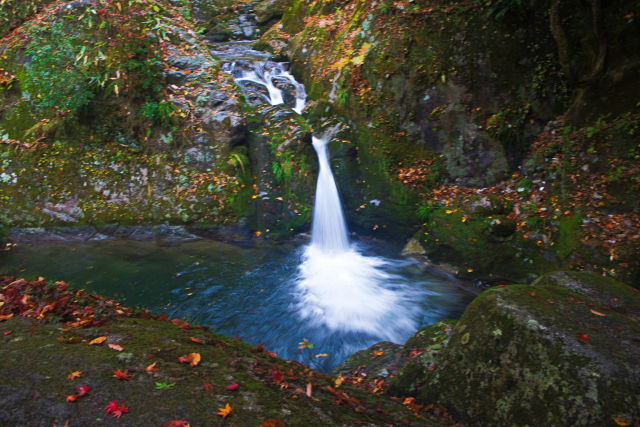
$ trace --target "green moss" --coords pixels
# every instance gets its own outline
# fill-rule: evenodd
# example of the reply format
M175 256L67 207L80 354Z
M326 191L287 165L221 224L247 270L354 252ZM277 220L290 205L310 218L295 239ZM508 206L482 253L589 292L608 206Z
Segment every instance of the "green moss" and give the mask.
M640 408L634 400L637 370L631 360L636 357L622 348L626 346L610 332L615 325L637 331L637 325L621 312L609 311L605 317L594 316L586 304L599 308L597 301L557 286L535 286L513 285L505 288L498 288L485 292L470 305L454 330L447 348L438 361L436 369L428 375L427 384L418 396L422 401L440 403L456 411L465 419L501 425L547 425L565 423L576 425L590 425L609 422L611 416L623 414L629 419L634 419ZM580 342L576 337L583 333L588 335L588 342ZM581 279L590 281L594 276L583 275ZM461 396L475 396L471 401Z

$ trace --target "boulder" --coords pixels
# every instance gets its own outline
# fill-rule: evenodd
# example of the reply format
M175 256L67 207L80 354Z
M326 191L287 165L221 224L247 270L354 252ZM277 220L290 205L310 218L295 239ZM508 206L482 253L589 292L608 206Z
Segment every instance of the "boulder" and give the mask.
M453 411L463 420L476 425L519 425L542 426L591 425L626 425L640 420L640 297L637 290L620 283L588 273L556 272L542 277L532 285L513 285L486 291L469 306L452 333L448 346L440 355L433 370L427 373L426 380L416 396L418 401L441 404Z

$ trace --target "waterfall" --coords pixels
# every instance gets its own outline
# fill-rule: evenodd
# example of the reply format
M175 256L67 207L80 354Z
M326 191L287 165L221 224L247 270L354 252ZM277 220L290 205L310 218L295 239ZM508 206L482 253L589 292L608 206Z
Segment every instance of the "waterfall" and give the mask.
M313 146L317 153L319 164L319 172L315 199L312 229L312 244L326 252L333 252L338 253L347 251L349 247L347 230L338 192L333 175L331 171L328 156L328 148L329 134L322 137L312 136Z
M331 336L336 330L353 337L353 343L343 343L345 354L362 348L364 342L368 345L383 339L401 343L417 328L422 291L391 271L397 271L398 261L363 255L356 244L350 244L337 186L330 167L328 145L332 132L328 131L322 136L312 136L312 142L318 157L319 168L313 216L311 243L305 247L297 275L290 281L295 302L292 307L301 323L317 331L318 336L322 335ZM295 106L288 105L300 115L306 105L306 90L286 69L285 65L256 58L256 60L234 60L223 65L223 70L232 74L247 96L257 104L264 102L275 106L293 102L290 90L283 94L282 88L286 86L295 88Z

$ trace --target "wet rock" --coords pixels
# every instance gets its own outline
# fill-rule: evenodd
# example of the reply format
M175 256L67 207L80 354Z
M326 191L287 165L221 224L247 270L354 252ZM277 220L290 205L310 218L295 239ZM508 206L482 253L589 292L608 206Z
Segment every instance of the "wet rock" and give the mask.
M521 425L550 426L581 425L609 425L613 416L635 421L640 418L640 304L640 297L628 286L585 273L554 273L539 280L536 285L513 285L486 291L469 306L453 331L448 345L438 358L434 370L428 373L423 387L418 393L418 401L442 404L457 413L463 420L480 425ZM618 302L617 306L607 305Z
M406 359L403 355L404 346L386 341L374 344L367 349L359 351L351 355L334 369L333 374L336 375L346 374L359 376L363 378L386 378L394 374L406 363Z

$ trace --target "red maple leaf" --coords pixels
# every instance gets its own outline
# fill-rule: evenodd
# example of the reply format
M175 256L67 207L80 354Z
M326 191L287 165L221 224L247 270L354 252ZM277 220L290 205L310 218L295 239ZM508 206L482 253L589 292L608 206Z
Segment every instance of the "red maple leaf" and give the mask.
M131 377L131 375L127 373L127 370L123 371L120 369L116 369L118 370L113 371L115 377L119 380L129 380Z
M273 380L276 384L280 384L282 383L284 379L284 375L278 370L275 370L272 372L272 376Z
M110 401L108 405L105 409L107 414L113 413L119 406L118 402L114 401Z
M238 388L238 384L234 382L231 383L231 384L226 387L226 389L232 391L232 390L236 390Z
M128 412L128 407L127 407L123 404L120 402L114 401L110 401L108 405L105 409L107 414L111 414L115 417L120 419L121 415Z
M117 418L120 418L122 414L127 413L129 408L124 405L120 405L113 413L113 416Z
M77 387L78 392L77 395L79 397L84 396L89 390L89 386L87 385L83 385L85 386L81 386Z
M584 344L587 344L589 340L589 335L587 334L581 333L577 333L576 336L579 341Z

